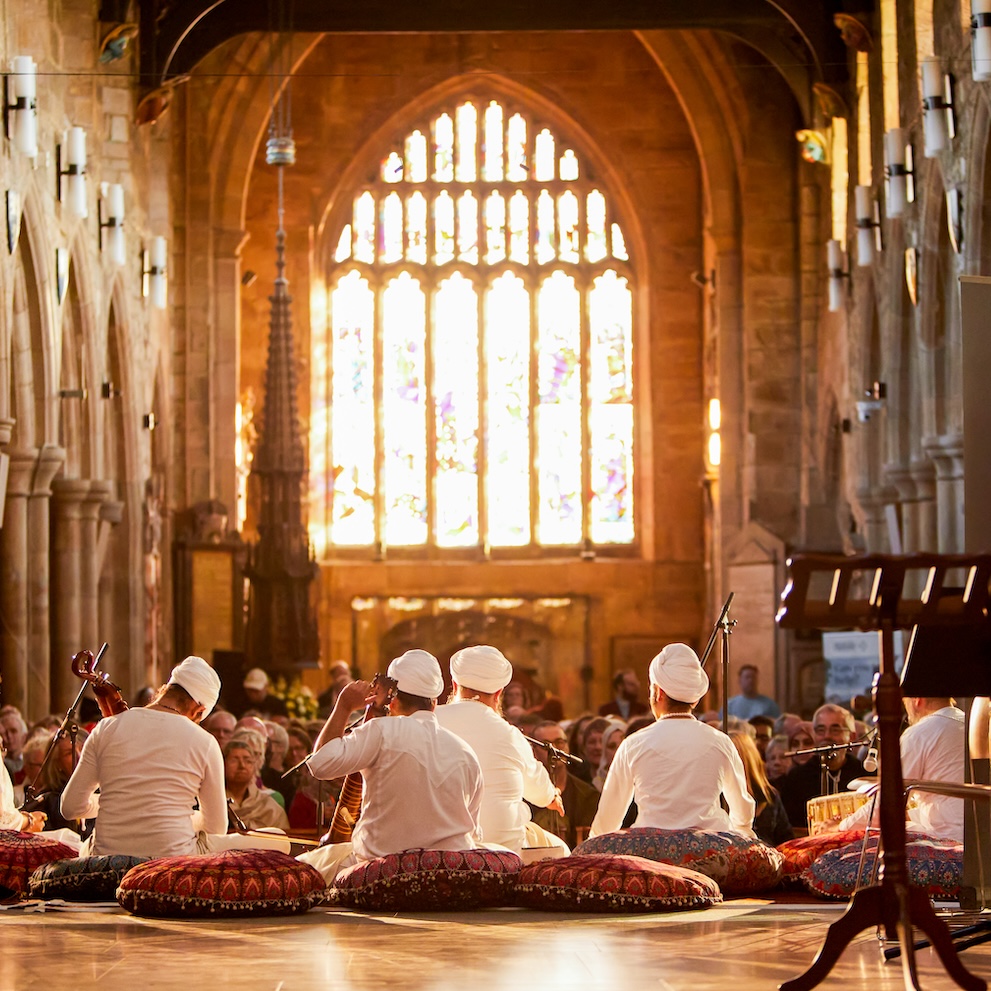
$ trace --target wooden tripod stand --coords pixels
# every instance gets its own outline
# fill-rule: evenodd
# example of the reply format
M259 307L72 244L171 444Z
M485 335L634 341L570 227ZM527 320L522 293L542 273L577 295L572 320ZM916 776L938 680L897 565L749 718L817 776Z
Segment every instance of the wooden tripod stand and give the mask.
M781 991L809 991L828 974L850 941L864 929L883 925L888 939L899 941L905 988L919 989L912 932L914 926L922 930L936 950L947 973L964 991L985 991L987 984L962 965L945 923L936 916L926 891L908 883L904 791L899 739L902 694L895 668L893 630L920 625L980 625L988 622L991 555L969 556L933 555L848 557L810 554L796 556L788 561L789 577L776 621L784 628L855 628L880 631L880 670L873 690L880 751L880 821L882 869L880 884L857 890L843 916L829 927L823 944L810 967L801 975L780 985ZM909 595L905 578L917 580L920 595ZM963 589L953 592L947 579L951 576Z

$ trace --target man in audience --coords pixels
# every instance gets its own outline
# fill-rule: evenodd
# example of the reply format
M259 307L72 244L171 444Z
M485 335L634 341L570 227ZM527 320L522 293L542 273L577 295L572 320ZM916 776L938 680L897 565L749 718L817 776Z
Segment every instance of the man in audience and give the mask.
M560 793L564 810L563 817L551 808L532 808L533 823L562 838L572 849L586 837L598 807L599 793L595 787L572 774L567 763L561 760L555 760L551 772L551 751L535 745L534 752L544 765L548 767L552 782ZM531 735L534 740L547 744L564 753L569 753L569 743L566 734L557 722L545 721L534 728Z
M830 703L819 707L814 715L812 724L815 747L835 747L803 764L797 764L776 783L793 828L797 830L807 829L808 823L807 803L811 799L824 794L833 794L844 790L850 781L865 774L863 765L847 746L854 738L854 717L849 711L838 705Z
M27 738L28 728L20 712L15 706L8 705L0 709L0 737L6 752L4 763L15 784L20 783L23 761L22 750Z
M615 672L612 683L614 692L613 700L600 706L598 716L618 716L624 720L628 720L635 716L646 714L650 711L648 706L641 701L639 697L641 686L639 679L633 669L628 668Z
M244 696L246 703L242 711L254 711L266 718L277 716L283 717L287 716L287 708L284 700L270 693L270 682L267 673L260 668L253 668L246 675L242 684Z
M766 750L768 745L774 734L774 720L767 716L754 716L747 721L754 730L754 740L761 757L766 760Z
M730 697L727 703L728 715L749 721L753 716L762 715L776 718L780 713L780 709L775 701L767 696L760 694L758 690L758 668L750 663L739 668L738 679L740 694Z
M686 644L668 644L649 665L650 703L657 722L623 740L609 769L590 836L619 830L632 800L637 802L638 814L634 825L673 829L692 828L736 832L752 838L755 803L748 790L743 764L732 742L725 734L696 720L691 711L709 688L709 681L694 650ZM724 799L729 811L721 806Z
M259 790L256 780L259 770L258 756L253 751L248 739L234 737L224 746L225 791L234 812L240 821L250 829L273 827L288 831L289 823L286 813L274 799Z
M545 768L535 757L522 732L505 721L501 715L501 692L513 677L512 665L497 648L485 645L462 648L451 657L450 669L453 688L447 704L436 710L437 722L469 745L479 760L484 785L480 821L484 842L505 846L518 853L525 847L556 847L563 856L569 850L556 834L547 832L532 822L527 802L539 807L549 807L558 815L564 815L560 797Z
M344 866L413 848L460 850L480 846L479 818L482 798L482 777L478 759L466 743L438 724L434 711L445 684L437 660L425 650L411 650L390 662L387 676L396 683L395 697L389 702L390 718L378 718L359 724L345 737L349 713L373 700L385 702L386 690L382 685L373 695L372 685L364 681L352 682L340 693L332 713L316 741L316 752L307 760L311 774L327 781L359 770L364 780L362 815L354 829L351 843L334 844L300 855L300 859L315 865L330 882Z
M230 740L237 726L237 721L232 713L222 710L218 710L213 712L202 721L201 725L210 735L214 737L222 750Z

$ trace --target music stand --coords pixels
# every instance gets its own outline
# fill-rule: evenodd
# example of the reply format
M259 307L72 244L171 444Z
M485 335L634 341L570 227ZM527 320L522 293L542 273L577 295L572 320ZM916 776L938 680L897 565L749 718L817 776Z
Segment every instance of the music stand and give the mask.
M797 555L788 561L789 576L777 618L781 627L796 629L858 628L880 632L880 670L873 689L880 753L880 819L882 876L879 884L857 889L844 915L830 926L823 944L810 967L801 976L780 984L781 991L810 991L828 974L851 939L865 929L883 925L888 939L900 943L905 987L919 989L912 935L913 924L926 934L950 977L965 991L986 991L986 982L963 967L945 923L936 916L926 891L908 883L903 781L899 737L902 713L902 693L895 670L894 629L916 626L984 627L988 621L991 555L843 556L810 554ZM919 598L906 594L906 576L913 572L925 578ZM953 594L947 581L949 574L963 570L968 575L962 591Z

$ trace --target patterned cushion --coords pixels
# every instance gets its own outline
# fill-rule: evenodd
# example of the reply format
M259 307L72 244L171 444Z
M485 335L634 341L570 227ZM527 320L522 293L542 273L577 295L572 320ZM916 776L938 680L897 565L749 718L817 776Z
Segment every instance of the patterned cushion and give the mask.
M325 898L325 883L319 872L287 855L272 850L226 850L219 853L155 859L134 867L123 877L117 892L117 901L128 911L136 915L178 917L284 915L303 913Z
M600 855L574 855L559 859L541 861L524 867L517 878L516 904L523 907L554 911L610 912L685 910L708 907L723 900L718 885L711 879L695 871L634 856Z
M640 857L661 863L682 866L706 875L716 881L724 894L746 894L766 890L777 885L781 879L783 858L773 847L735 833L686 829L671 830L648 827L636 827L594 837L579 845L574 852L579 855L604 853Z
M906 847L909 882L925 889L930 897L951 900L958 898L963 872L963 846L959 842L930 838L912 840ZM860 860L862 844L858 842L826 853L809 866L802 875L802 881L812 893L829 898L846 899L852 895L857 886L857 872ZM870 841L861 880L862 886L870 883L878 845L875 837Z
M798 883L804 870L825 853L838 848L862 841L864 834L863 828L821 833L815 836L809 836L793 839L780 844L777 848L784 858L783 873L783 880Z
M49 862L73 858L77 855L73 849L52 839L28 832L0 831L0 888L21 895L27 892L29 879L36 868Z
M373 910L440 911L496 907L510 904L516 876L522 865L520 858L510 851L479 849L448 851L412 849L359 864L344 871L337 878L329 897L335 904Z
M135 865L146 862L148 858L114 855L110 856L95 856L50 862L36 869L30 878L29 893L32 898L49 899L57 898L69 901L115 901L117 889L124 875Z

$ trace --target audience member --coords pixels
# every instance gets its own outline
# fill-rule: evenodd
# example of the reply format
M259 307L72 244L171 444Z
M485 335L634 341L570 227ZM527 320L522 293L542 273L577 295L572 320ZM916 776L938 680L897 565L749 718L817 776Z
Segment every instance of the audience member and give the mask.
M800 721L788 739L788 751L790 752L810 750L816 746L816 740L813 725L810 721ZM791 759L794 766L803 765L814 759L815 755L810 753L794 754Z
M52 735L48 734L38 733L28 739L22 751L23 757L23 764L21 774L21 783L14 786L15 805L20 806L24 804L27 790L37 782L37 786L32 794L40 793L41 788L38 777L51 743Z
M785 756L789 749L788 739L781 735L775 735L768 744L765 756L765 766L769 780L774 783L790 771L793 766L792 758Z
M584 732L590 722L596 717L592 713L585 712L571 723L567 730L569 750L572 754L580 758L582 763L571 766L569 773L590 784L596 769L588 760L583 747Z
M20 712L15 706L7 705L0 709L0 739L6 752L3 761L15 784L20 782L23 762L22 750L27 739L28 728Z
M92 831L92 816L83 811L73 811L66 815L60 808L61 799L89 735L85 729L78 728L74 751L70 735L64 734L55 745L53 752L39 779L38 792L32 803L47 815L47 829L52 830L67 828L85 837Z
M778 791L769 781L756 744L747 733L731 732L730 737L740 756L745 770L748 790L756 805L753 828L758 838L775 847L793 838L793 831Z
M254 750L248 736L249 731L245 731L244 735L239 738L236 733L224 748L224 777L226 794L233 811L241 822L250 829L259 829L267 827L275 827L286 831L289 827L289 821L284 810L271 796L258 789L256 779L260 770L258 754Z
M276 716L287 716L287 708L284 700L270 693L270 681L266 672L258 667L252 669L246 674L242 684L245 699L247 703L245 710L255 710L263 716L269 718Z
M214 737L222 750L230 740L237 726L237 721L233 714L224 710L217 710L202 720L201 727L209 734Z
M591 769L592 776L590 780L594 781L596 775L603 756L603 733L609 726L609 720L604 717L596 717L587 723L583 732L581 750L585 760Z
M759 694L758 687L758 668L750 663L739 668L738 679L740 694L730 697L727 703L728 714L747 721L755 715L765 715L774 718L780 714L780 709L775 701L767 696Z
M782 735L789 739L795 729L802 721L802 717L796 713L784 712L774 720L773 735Z
M766 716L753 716L748 721L754 732L754 740L762 760L766 760L766 748L774 734L774 720Z
M628 720L632 717L649 713L649 707L640 700L641 683L634 670L629 667L616 672L613 677L612 683L614 694L613 700L600 706L598 716L618 716L624 720Z
M594 787L601 792L608 773L609 768L626 733L626 725L621 720L614 718L609 718L607 727L603 730L602 743L602 754L598 768L592 782Z

